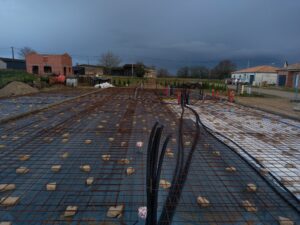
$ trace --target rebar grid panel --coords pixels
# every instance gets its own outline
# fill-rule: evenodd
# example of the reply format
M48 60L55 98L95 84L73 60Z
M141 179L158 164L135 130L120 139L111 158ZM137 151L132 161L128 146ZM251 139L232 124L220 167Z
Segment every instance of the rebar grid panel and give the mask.
M11 123L7 123L1 126L0 134L9 136L0 141L7 146L0 150L0 183L16 183L16 189L8 192L1 192L0 196L20 196L20 202L12 207L0 207L0 221L11 221L16 224L144 224L144 220L138 218L137 208L146 205L145 174L146 150L150 129L157 120L165 125L164 137L171 132L173 136L169 147L174 153L174 157L166 157L163 165L162 178L171 181L176 162L177 118L169 109L159 102L156 96L150 91L139 91L138 99L133 99L134 89L109 89L104 92L94 94L60 106L14 121L15 125L11 128ZM299 222L299 215L284 201L246 164L242 161L225 146L218 142L203 130L197 147L185 187L176 212L173 224L242 224L246 222L257 224L278 224L278 216L290 217L294 222ZM120 218L108 218L106 214L109 207L124 204L125 209ZM184 133L186 145L193 138L194 125L190 119L186 117ZM241 204L241 200L248 200L256 204L257 212L247 212ZM79 206L75 216L69 218L62 216L69 205ZM202 208L196 203L199 195L206 196L210 201L210 207ZM167 195L167 190L160 187L159 206L159 213ZM247 193L245 189L248 182L252 182L257 185L258 191L254 193ZM31 170L26 174L16 174L15 169L21 166L26 166ZM57 182L57 189L53 191L46 191L46 183ZM236 166L237 170L235 174L225 172L225 168L230 165ZM83 165L91 165L91 172L84 172L79 168ZM61 165L61 170L55 173L50 170L52 165ZM94 183L90 186L84 185L88 177L94 177ZM27 154L31 157L26 161L19 161L20 154ZM133 167L136 171L131 175L127 175L125 170L129 167ZM221 157L215 157L211 152L216 149L221 152ZM103 161L102 156L110 154L109 161ZM143 142L143 147L137 147L137 142ZM123 159L129 159L128 164L121 163ZM68 157L62 157L68 151ZM17 140L12 138L19 136Z
M237 143L245 149L266 168L268 169L300 200L300 123L296 121L280 118L280 117L257 110L248 109L244 107L239 107L233 104L219 103L214 103L210 102L203 105L199 104L197 110L204 117L203 121L209 127L216 131L220 132Z
M14 97L0 98L0 119L6 118L33 110L38 109L53 103L66 99L87 93L91 91L91 89L79 89L74 89L61 90L57 92L52 91L46 92L41 92L33 94Z
M215 139L204 130L202 128L202 137L200 139L206 152L200 151L195 152L189 176L193 173L194 177L191 179L194 185L190 185L192 190L201 190L199 195L207 198L210 200L210 196L216 199L209 202L216 207L206 215L195 214L196 217L202 217L203 224L243 224L247 222L247 224L276 224L276 218L282 214L291 215L290 210L291 204L285 200L285 206L282 202L283 198L280 197L265 181L234 152L227 149L221 142L217 143ZM253 203L257 209L256 215L252 218L245 214L241 206L243 200L248 200ZM247 192L247 184L255 184L258 190L255 194ZM296 221L299 221L299 204L298 210L293 207ZM227 211L229 217L224 216L222 206L231 209ZM230 172L226 170L232 167L236 168L236 172ZM198 184L195 178L197 175L201 177ZM187 195L188 184L186 186L183 193ZM200 160L195 159L199 153L202 155ZM177 106L172 106L173 110L177 108L176 112L179 111ZM190 119L191 115L187 113L186 118ZM194 174L192 167L196 164ZM207 219L203 223L203 215ZM194 163L196 160L202 163ZM201 183L201 179L207 181ZM216 205L212 203L214 201L218 203ZM292 202L295 199L288 199ZM186 221L186 217L181 221ZM215 152L219 152L216 156ZM281 208L279 212L277 208ZM191 193L190 197L193 198Z
M263 117L263 113L255 109L253 113L250 108L246 111L244 107L236 107L232 104L220 103L209 101L192 107L201 115L203 123L209 128L213 130L218 138L237 150L239 153L261 167L267 168L280 184L284 185L295 197L299 199L300 182L299 177L300 177L299 164L300 156L298 150L300 145L298 136L299 136L298 122L290 120L279 120L279 117L271 114ZM252 157L250 158L241 150L241 146ZM174 110L180 110L177 106L173 105ZM285 128L283 131L282 126ZM227 140L232 140L232 142Z

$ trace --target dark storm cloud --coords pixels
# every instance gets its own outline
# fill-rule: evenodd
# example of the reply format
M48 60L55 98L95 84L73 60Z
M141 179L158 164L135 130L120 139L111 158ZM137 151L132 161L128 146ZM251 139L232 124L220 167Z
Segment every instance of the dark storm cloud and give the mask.
M278 64L287 59L293 61L300 61L300 31L299 27L300 15L300 0L204 0L155 0L151 1L143 0L48 0L0 0L0 19L1 23L0 36L0 55L9 54L8 47L13 46L19 47L28 46L42 52L70 52L74 57L74 62L87 60L87 55L92 62L96 62L97 56L108 50L112 51L120 55L124 62L133 62L137 60L141 60L149 64L168 67L173 70L179 66L203 64L212 66L222 59L227 58L232 59L243 67L248 60L257 63Z

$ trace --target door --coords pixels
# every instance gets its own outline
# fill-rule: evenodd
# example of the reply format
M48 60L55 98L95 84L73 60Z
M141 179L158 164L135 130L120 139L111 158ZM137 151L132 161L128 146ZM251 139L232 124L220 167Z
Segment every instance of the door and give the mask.
M252 85L254 81L255 76L254 75L250 75L250 77L249 81L250 85Z
M64 68L64 75L66 76L67 71L65 66Z
M285 86L286 82L286 76L284 75L278 75L278 86Z

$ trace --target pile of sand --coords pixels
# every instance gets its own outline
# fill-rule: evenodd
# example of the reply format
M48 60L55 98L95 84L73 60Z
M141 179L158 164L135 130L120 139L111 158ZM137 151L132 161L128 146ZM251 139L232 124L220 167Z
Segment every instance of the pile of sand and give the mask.
M8 84L0 90L0 97L5 97L19 95L23 95L28 94L35 93L39 92L38 89L32 87L27 84L26 84L22 82L14 81Z

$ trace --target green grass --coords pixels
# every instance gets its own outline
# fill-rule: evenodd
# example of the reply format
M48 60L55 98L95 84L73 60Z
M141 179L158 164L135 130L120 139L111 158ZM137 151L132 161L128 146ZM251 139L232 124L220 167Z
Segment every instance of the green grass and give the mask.
M32 83L38 78L34 75L28 73L24 71L10 70L4 70L0 69L0 88L4 87L7 84L13 81L18 81L31 84Z

